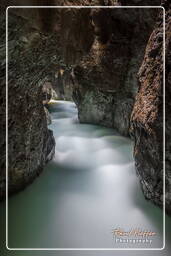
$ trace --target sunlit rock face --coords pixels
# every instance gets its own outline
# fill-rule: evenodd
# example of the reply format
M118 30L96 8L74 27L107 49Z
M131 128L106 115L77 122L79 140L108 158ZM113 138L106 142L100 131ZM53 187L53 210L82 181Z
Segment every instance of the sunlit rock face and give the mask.
M161 12L154 30L151 35L147 45L143 62L139 71L139 91L136 98L131 120L132 124L133 134L135 141L134 154L137 172L139 176L143 191L145 196L156 204L162 207L163 201L163 16ZM166 108L168 112L170 108L170 101L168 97L170 97L170 61L171 25L169 4L165 3L166 11L166 69L168 72L166 78ZM167 212L171 213L171 197L170 193L171 189L170 170L170 144L169 139L166 142L166 208ZM166 135L170 136L171 128L169 119L167 119L166 126Z
M52 97L53 91L52 84L50 82L46 81L45 81L42 87L43 97L43 103L44 105L48 104L48 103Z

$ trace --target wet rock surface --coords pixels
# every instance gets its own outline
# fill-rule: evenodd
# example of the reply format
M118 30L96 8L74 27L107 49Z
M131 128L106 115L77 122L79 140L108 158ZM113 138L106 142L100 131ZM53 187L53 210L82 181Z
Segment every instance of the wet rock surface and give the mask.
M136 168L145 197L161 207L163 204L163 16L161 12L157 21L156 27L152 33L148 42L143 62L139 71L139 90L137 94L136 99L131 118L133 136L135 140L134 154L136 166ZM171 188L169 150L170 145L167 139L166 146L166 211L171 214L171 198L170 194ZM170 9L166 4L166 69L169 70L170 46ZM169 97L169 73L168 71L166 82L166 90L168 90L167 97ZM166 134L170 134L169 118L166 121ZM169 101L166 100L166 109L169 110Z
M15 15L11 15L8 20L8 103L8 178L9 194L17 191L23 188L35 178L42 171L45 164L48 160L52 159L54 153L55 143L52 132L47 127L47 121L43 105L42 81L49 73L46 67L47 73L44 70L46 66L46 61L49 55L43 49L47 42L45 36L43 36L28 25L27 21ZM1 198L3 198L5 194L5 154L4 150L5 142L5 135L1 139L1 146L3 149L3 156L1 159L1 171L0 178ZM3 88L3 106L2 110L5 110L5 79L3 75L1 85ZM1 66L1 70L5 71L5 62L2 58ZM5 111L0 113L5 122ZM5 43L1 46L3 51L5 54ZM2 32L1 36L3 37L5 30L1 29ZM3 26L4 21L1 17L2 23ZM40 55L40 52L45 53ZM4 127L5 129L5 125L3 121ZM53 65L51 60L50 63Z
M170 102L171 94L171 5L169 5L169 1L165 1L165 7L167 11L166 16L166 60L165 75L166 73L165 82L165 99L166 123L165 128L166 144L165 157L166 163L165 161L166 167L166 171L165 175L166 183L166 208L171 215L171 142L170 138L171 130L171 120L170 116L171 110L171 100Z
M94 27L95 35L94 41L89 54L84 57L74 68L74 76L73 97L78 107L79 118L81 122L103 124L109 127L116 127L120 133L129 137L129 122L135 96L138 89L137 73L140 65L143 59L144 51L151 31L153 27L156 14L157 11L152 9L145 10L127 9L112 9L108 10L104 9L96 9L91 11L92 23Z

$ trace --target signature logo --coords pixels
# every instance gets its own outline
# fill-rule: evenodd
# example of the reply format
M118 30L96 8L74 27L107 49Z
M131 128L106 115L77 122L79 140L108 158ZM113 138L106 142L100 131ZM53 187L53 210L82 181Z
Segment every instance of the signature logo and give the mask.
M156 232L155 232L148 230L143 230L139 228L132 229L128 230L126 230L119 228L114 228L116 229L112 229L113 238L115 242L116 243L120 243L124 244L125 243L130 244L130 243L134 244L138 243L139 244L152 244L152 239L155 235L156 237Z

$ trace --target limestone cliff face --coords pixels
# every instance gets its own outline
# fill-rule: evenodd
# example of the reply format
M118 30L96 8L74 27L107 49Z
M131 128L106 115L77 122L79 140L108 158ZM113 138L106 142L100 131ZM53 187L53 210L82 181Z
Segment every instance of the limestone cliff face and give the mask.
M91 11L91 16L95 34L94 35L94 40L90 52L74 67L74 75L73 98L77 104L78 108L79 118L81 122L99 124L115 128L122 134L128 136L129 134L130 122L130 117L132 110L135 96L138 88L137 75L138 70L143 58L145 47L154 24L154 21L158 11L151 9L96 9Z
M165 82L165 103L166 121L165 119L166 124L165 127L166 127L165 131L166 141L165 150L166 148L165 154L166 174L165 172L166 190L166 209L171 215L171 142L170 138L171 130L171 116L170 118L171 112L171 100L170 102L171 96L171 4L169 4L169 1L165 1L165 7L167 11L166 16L166 64L165 75L166 73Z
M135 96L138 88L137 77L138 70L143 58L145 47L154 24L155 19L159 11L155 9L77 9L67 8L65 9L49 10L51 17L48 26L56 33L60 34L58 45L60 49L60 54L63 60L56 68L53 83L62 99L73 99L77 104L80 122L99 124L116 128L122 135L129 135L130 117L133 106ZM90 1L79 1L76 5L120 5L119 1ZM39 18L36 24L45 29L47 24L45 21L46 14L45 12L43 18ZM59 5L75 5L76 1L59 1ZM155 0L153 4L158 4ZM136 0L131 2L135 4ZM40 16L43 14L41 10Z
M140 182L145 196L156 204L162 207L163 201L163 126L163 17L161 13L154 30L151 35L147 45L143 62L139 71L139 89L133 110L131 119L133 136L135 140L134 154L137 172L140 179ZM170 170L169 149L170 145L168 140L166 146L166 208L167 212L171 213L171 197L170 193L171 189ZM167 70L170 64L169 57L170 57L171 27L170 12L169 5L166 4L166 60L167 60L166 64ZM170 72L168 69L166 83L166 87L169 91L169 76ZM166 127L166 133L170 134L169 118ZM166 107L168 106L169 100L167 101ZM168 92L167 99L170 95L168 90Z
M53 136L52 131L47 128L47 122L43 104L43 98L42 87L43 81L49 73L48 71L47 64L48 56L51 60L51 56L47 53L48 49L43 50L46 43L50 42L50 37L48 39L29 25L27 21L14 15L10 15L8 21L9 25L8 26L9 33L8 34L8 178L9 192L10 194L23 188L35 178L42 170L46 162L53 158L55 142ZM5 136L1 136L1 148L3 148L3 154L1 159L0 174L0 183L1 199L5 194L5 154L4 150L5 140ZM5 68L5 42L1 50L1 54L3 53L1 64L2 79L1 80L3 108L1 114L4 121L5 117L5 78L4 74ZM5 34L4 18L2 15L1 20L1 39ZM51 65L53 66L53 62L50 60ZM54 57L54 50L53 52L53 59Z

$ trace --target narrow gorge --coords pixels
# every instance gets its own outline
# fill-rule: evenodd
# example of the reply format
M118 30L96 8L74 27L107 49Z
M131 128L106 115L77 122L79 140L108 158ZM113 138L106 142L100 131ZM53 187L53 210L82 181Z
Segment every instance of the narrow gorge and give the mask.
M6 6L11 6L11 1L2 1L0 21L1 43L0 49L1 63L1 125L0 196L3 206L6 193L6 167L8 172L8 202L9 248L40 248L44 247L53 248L79 248L90 247L94 248L129 247L148 247L163 248L163 222L162 212L164 200L167 216L171 215L171 177L170 134L171 130L170 111L170 83L171 65L170 61L171 41L171 5L168 0L161 1L155 0L152 4L156 8L138 8L138 6L151 6L151 1L133 0L124 1L120 0L49 1L15 0L12 5L40 6L59 6L68 8L8 8L7 39L7 60L5 53L6 22L5 17ZM140 226L157 233L157 237L152 244L135 245L113 244L111 230L122 226L126 229ZM164 61L164 45L165 47L165 74L163 69ZM163 16L165 9L165 39ZM13 231L18 230L20 241ZM51 237L47 242L45 231ZM164 90L166 94L164 106L163 95ZM165 132L166 140L165 146L163 132ZM7 124L8 130L6 138L5 131ZM5 75L7 64L7 81ZM6 141L8 147L5 153ZM75 234L70 233L74 228Z

